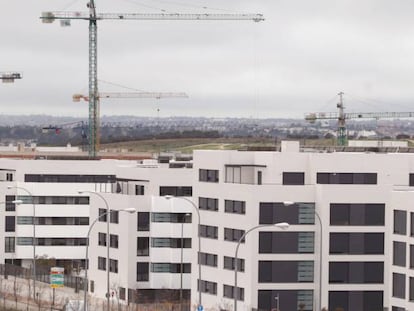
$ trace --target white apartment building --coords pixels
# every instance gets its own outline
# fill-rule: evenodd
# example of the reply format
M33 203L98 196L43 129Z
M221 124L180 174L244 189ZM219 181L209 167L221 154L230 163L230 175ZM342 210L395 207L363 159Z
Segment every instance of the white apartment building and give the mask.
M0 191L28 201L27 194L21 189L6 189L8 185L20 186L30 190L34 197L58 195L88 197L89 224L107 209L99 195L78 194L79 190L99 191L113 212L108 218L110 225L110 289L124 301L149 302L176 296L180 288L191 289L191 306L197 305L199 292L204 310L232 310L235 293L238 310L274 310L279 306L281 311L320 310L371 311L384 310L395 311L414 310L414 154L403 153L300 152L298 143L284 141L281 152L251 151L194 151L193 168L170 168L153 164L139 165L135 162L103 161L79 161L79 173L111 176L109 184L41 182L26 179L25 174L70 175L78 163L67 161L21 161L0 159L0 169L5 175ZM89 251L90 294L102 298L106 292L106 253L107 247L106 222L98 221L91 232ZM18 239L32 237L32 226L19 221L15 225L15 232L5 232L5 245L0 248L6 259L19 259L22 265L30 264L31 252L30 241ZM64 238L85 238L88 226L79 234L80 226L51 226L43 231L40 224L36 236L51 239L65 229ZM69 245L73 252L68 254L58 245L37 245L38 254L62 251L62 259L75 259L83 261L85 246ZM30 217L32 203L27 201L14 211L2 210L3 229L13 222L6 216ZM36 217L51 215L61 216L58 204L45 204L44 215L38 203ZM238 251L238 290L234 290L235 250L242 235L248 231ZM81 213L83 207L68 202L66 217L72 217L71 210ZM118 211L130 207L138 209L136 216ZM289 227L286 231L271 224L289 222ZM201 236L201 249L198 255L197 234ZM166 201L165 194L179 197ZM201 278L198 277L198 264L201 264ZM181 284L181 263L183 263L183 280ZM199 220L193 208L198 208ZM8 238L16 238L15 245Z

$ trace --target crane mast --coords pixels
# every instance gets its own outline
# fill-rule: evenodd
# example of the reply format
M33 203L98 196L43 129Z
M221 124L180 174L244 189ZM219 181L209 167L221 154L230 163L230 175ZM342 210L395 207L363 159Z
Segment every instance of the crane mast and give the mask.
M347 113L344 111L345 107L343 102L343 98L344 92L338 93L339 101L337 105L338 111L337 113L333 112L327 113L310 113L305 116L305 120L311 123L314 123L318 120L338 120L337 139L338 145L342 146L346 145L347 140L346 119L371 119L394 118L410 118L414 117L414 112L373 112L351 113Z
M97 21L100 20L251 20L255 22L259 22L264 20L263 15L259 14L180 14L176 13L168 14L163 13L159 14L153 13L149 14L129 13L105 13L97 14L94 0L89 0L88 5L89 13L79 12L43 12L40 18L46 23L51 23L56 19L63 21L62 25L69 25L64 21L77 20L89 20L89 157L94 158L97 156L99 141L99 107L97 79Z

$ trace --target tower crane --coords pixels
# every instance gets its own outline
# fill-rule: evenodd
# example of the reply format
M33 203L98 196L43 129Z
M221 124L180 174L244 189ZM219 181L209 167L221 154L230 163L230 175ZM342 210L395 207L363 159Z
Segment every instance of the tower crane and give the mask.
M0 81L1 79L3 83L13 83L15 79L20 79L22 78L22 74L19 72L0 72Z
M85 20L89 21L89 157L94 158L97 154L97 149L99 138L97 134L98 128L99 110L97 78L97 22L100 20L251 20L257 22L264 20L263 15L259 14L201 14L153 13L148 14L140 13L96 13L95 0L89 0L87 4L90 12L43 12L40 18L45 23L51 23L57 19L61 21L62 26L70 25L70 20Z
M337 137L337 141L338 145L342 146L346 145L347 140L346 121L348 119L372 119L395 118L410 118L414 117L414 112L373 112L351 113L347 113L344 111L345 107L343 102L343 98L344 92L338 93L339 98L339 102L337 103L338 113L310 113L305 116L305 120L309 121L310 123L314 123L318 120L331 120L338 119Z
M181 92L176 93L174 92L99 92L97 100L98 102L98 110L100 105L100 99L103 98L154 98L158 99L165 98L188 98L188 94ZM89 97L87 95L79 94L73 94L72 98L74 102L80 102L81 99L85 101L89 101ZM96 122L96 134L99 138L100 131L100 124L99 119ZM99 150L99 139L96 139L96 150Z

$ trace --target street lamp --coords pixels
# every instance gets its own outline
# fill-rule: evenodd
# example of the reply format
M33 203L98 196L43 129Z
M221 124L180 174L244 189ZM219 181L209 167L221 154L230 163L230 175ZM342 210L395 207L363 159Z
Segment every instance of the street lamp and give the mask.
M110 241L110 232L109 228L110 218L109 220L107 216L107 234L106 240L107 244L107 261L106 265L107 271L107 290L106 294L107 304L107 311L110 311L110 279L109 264L109 260L110 254L109 256L110 249L110 245L109 247ZM93 194L101 198L103 201L106 207L106 213L104 213L106 216L110 215L110 210L108 202L106 200L100 193L92 191L78 191L79 194L87 194L85 193Z
M244 239L248 233L259 228L268 227L277 227L281 229L285 230L289 228L289 224L285 222L280 222L282 223L270 224L264 224L255 226L251 228L244 232L244 233L240 238L236 247L234 259L235 261L234 268L234 288L233 292L234 300L234 311L237 311L237 282L238 262L238 253L239 247L241 243Z
M32 274L33 280L33 298L35 302L36 300L36 286L35 288L36 282L36 208L33 195L30 191L25 188L17 186L7 186L7 189L19 189L24 191L31 197L33 208L33 260L33 276ZM14 203L19 204L23 203L22 200L15 200Z
M318 220L319 225L320 229L320 241L319 260L319 304L320 310L322 307L322 261L323 255L322 251L323 239L323 229L322 222L320 216L316 210L314 210L314 214ZM285 201L283 202L284 206L290 206L295 204L295 202L291 201ZM316 308L316 302L315 304L315 310Z
M198 279L197 284L199 284L200 281L201 283L201 263L199 259L198 259L200 255L201 250L201 246L200 225L200 213L198 208L193 201L192 201L186 197L176 197L171 195L167 195L163 197L168 200L173 199L181 199L186 201L189 202L194 209L197 213L198 219L198 231L197 229L198 235L198 252L197 256L198 266ZM201 291L199 287L198 285L198 288L198 309L202 309L202 300Z
M87 302L88 280L87 272L89 267L88 260L89 239L92 228L101 217L108 215L108 212L105 212L97 217L90 225L89 228L87 235L86 247L85 264L85 269L84 290L84 303L83 310L86 311ZM133 208L127 208L119 210L119 212L135 213L137 209ZM108 263L109 261L109 256L107 259ZM109 272L109 268L108 266L108 270ZM109 291L108 289L108 293L109 295ZM108 310L109 311L109 307Z
M180 311L184 310L183 309L182 307L183 293L183 250L184 244L183 231L184 224L186 217L190 216L192 214L186 213L183 218L181 224L181 248L180 273Z

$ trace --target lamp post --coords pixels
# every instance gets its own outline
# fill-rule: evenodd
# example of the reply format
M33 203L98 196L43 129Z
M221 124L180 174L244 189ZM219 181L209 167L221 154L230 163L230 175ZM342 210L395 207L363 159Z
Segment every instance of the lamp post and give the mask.
M78 191L79 194L83 194L87 193L96 195L102 199L106 207L106 213L102 214L103 215L107 216L107 230L106 234L107 234L106 238L107 254L106 264L107 274L107 290L106 294L107 304L107 311L110 311L110 278L109 265L110 239L109 227L110 219L110 210L108 202L106 200L100 193L92 191Z
M314 210L314 214L318 220L320 231L320 241L319 260L319 309L323 308L322 307L322 263L323 253L322 254L323 247L322 249L323 243L323 229L322 222L320 216L316 210ZM283 202L284 206L290 206L295 204L295 202L289 201L285 201ZM315 305L315 310L316 308L316 303Z
M88 282L88 278L87 273L89 267L88 260L89 239L91 231L93 227L100 218L108 215L108 212L106 212L101 215L100 215L90 224L89 229L87 235L86 245L85 264L85 269L84 290L84 303L83 310L86 311L87 301ZM133 213L137 212L135 208L127 208L125 209L119 210L119 212L124 212ZM109 256L107 259L108 263L109 261Z
M183 250L184 244L183 231L184 224L186 217L190 216L190 214L188 213L186 213L183 218L181 224L181 247L180 266L180 311L184 310L183 309L182 305L183 297Z
M201 280L201 264L199 258L198 260L201 249L201 245L200 226L200 213L198 208L193 201L192 201L186 197L176 197L171 195L167 195L163 197L168 200L175 198L176 199L181 199L186 201L189 202L194 209L197 213L198 219L198 226L197 230L198 234L198 252L197 256L198 264L198 279L197 284L202 281ZM202 299L201 292L200 288L198 288L198 309L202 309Z
M36 249L36 208L33 195L30 191L25 188L18 186L7 186L7 189L18 189L22 190L28 194L31 198L33 207L33 260L33 276L32 274L33 280L33 298L35 302L36 300ZM23 202L20 200L15 200L16 204L19 204Z
M265 227L277 227L281 229L285 230L289 228L289 224L285 222L280 222L282 223L271 224L267 224L257 225L245 231L238 241L235 252L234 261L235 259L234 268L234 288L233 292L234 300L234 311L237 311L237 282L238 262L238 253L239 247L242 241L243 241L247 234L254 230Z

